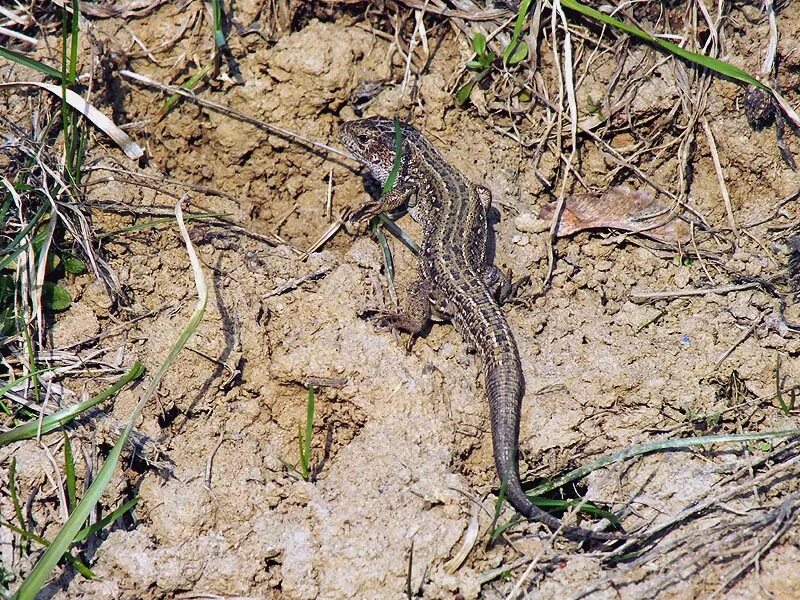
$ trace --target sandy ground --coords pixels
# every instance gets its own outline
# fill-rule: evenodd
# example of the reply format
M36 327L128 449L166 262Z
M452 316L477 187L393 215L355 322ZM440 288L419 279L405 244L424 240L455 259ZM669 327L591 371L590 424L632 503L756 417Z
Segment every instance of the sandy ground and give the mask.
M172 465L171 475L128 461L103 499L107 507L138 495L134 515L91 544L85 555L97 578L90 581L68 570L41 595L48 598L183 598L233 596L264 598L405 598L407 589L422 598L504 598L517 582L534 598L791 598L800 586L800 529L795 523L799 453L785 442L712 445L644 455L595 472L568 490L618 513L626 530L657 527L700 502L709 505L643 545L643 557L609 564L601 550L551 538L539 524L519 523L494 543L489 533L497 490L480 365L449 325L435 325L407 351L407 339L379 329L358 314L391 302L379 246L363 231L342 232L305 261L298 257L331 223L326 207L331 177L333 213L366 200L365 182L355 164L188 102L159 119L163 96L115 75L118 116L150 156L147 166L135 165L100 136L92 140L89 200L124 204L131 212L93 211L95 227L106 232L146 220L154 207L170 207L187 190L175 181L214 189L216 194L188 189L194 210L226 213L229 220L263 236L278 235L286 244L271 245L222 226L189 225L209 281L210 305L199 331L164 380L138 429L158 441ZM468 45L444 24L430 26L431 58L422 75L403 84L405 64L384 21L363 18L363 7L297 15L294 25L265 37L232 31L228 40L238 73L201 90L199 96L334 146L340 121L357 115L353 94L368 81L383 84L364 114L401 115L415 122L469 179L491 188L497 208L497 263L531 279L506 310L520 349L527 388L521 427L521 470L526 481L551 477L608 453L654 439L797 428L797 411L784 415L775 398L775 357L780 356L784 390L800 381L800 338L783 328L777 298L762 287L646 301L635 294L720 286L789 276L786 238L797 230L797 202L780 203L800 186L800 177L780 160L773 127L752 131L743 112L743 89L715 79L703 99L741 237L735 243L703 124L682 121L676 77L690 70L634 43L627 47L624 76L638 81L612 128L595 130L612 148L631 156L645 139L659 139L661 148L637 155L637 168L673 194L685 186L690 207L721 235L697 234L697 246L681 254L603 230L559 240L554 278L546 289L548 224L535 215L558 191L561 160L552 136L539 143L546 124L543 110L532 106L520 125L525 147L499 132L510 124L485 90L476 90L470 108L453 104L454 74L470 57ZM76 305L58 318L52 333L53 346L68 344L150 311L156 312L102 343L155 371L178 335L195 305L192 277L177 230L172 226L113 236L104 250L134 302L111 319L105 292L87 275L65 280ZM84 38L86 62L103 48L118 65L162 82L184 81L194 56L210 52L210 27L201 2L178 9L169 3L139 19L91 19ZM60 521L46 476L53 468L34 442L12 447L23 498L41 485L32 510L46 537L54 536ZM597 145L581 136L567 193L619 184L650 190ZM728 60L757 73L768 27L733 8L726 46ZM585 118L621 63L618 55L605 51L579 72L578 109ZM305 483L283 465L298 462L297 423L304 422L308 384L317 385L313 447L317 478ZM794 100L800 8L791 3L780 12L783 87ZM414 256L392 240L400 298L414 274ZM677 137L688 124L697 133L690 147L691 177L682 183ZM28 90L0 97L10 114L22 118L37 96ZM234 7L243 28L258 26L259 3L243 2ZM142 387L121 394L107 410L124 420ZM447 565L466 541L471 522L479 534L463 566ZM99 438L89 426L74 443L90 454ZM550 47L544 44L542 78L555 82ZM406 217L399 223L414 237L420 232ZM800 320L788 294L787 320ZM1 514L8 519L9 501L0 493ZM98 95L98 106L111 115L112 104ZM315 274L286 292L282 284Z

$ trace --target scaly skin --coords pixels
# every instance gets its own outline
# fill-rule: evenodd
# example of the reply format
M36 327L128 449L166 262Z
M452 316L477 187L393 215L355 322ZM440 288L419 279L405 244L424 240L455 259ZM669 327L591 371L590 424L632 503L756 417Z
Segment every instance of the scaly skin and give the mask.
M487 214L491 201L488 189L472 185L456 168L451 167L419 131L411 125L400 123L403 137L402 159L394 188L379 200L362 206L350 217L354 221L364 220L407 204L410 215L422 225L423 232L419 260L419 279L413 286L404 313L388 316L388 322L413 334L419 333L430 319L432 307L437 315L450 318L466 342L477 350L483 362L484 378L489 402L495 463L500 480L506 483L506 497L513 507L527 518L542 522L572 539L619 539L626 536L563 526L560 520L536 507L524 493L520 481L517 456L521 402L524 392L524 383L518 351L512 332L496 298L507 294L510 289L508 278L487 258L488 225ZM372 118L342 123L341 141L383 186L386 182L395 161L395 132L393 120L384 118Z

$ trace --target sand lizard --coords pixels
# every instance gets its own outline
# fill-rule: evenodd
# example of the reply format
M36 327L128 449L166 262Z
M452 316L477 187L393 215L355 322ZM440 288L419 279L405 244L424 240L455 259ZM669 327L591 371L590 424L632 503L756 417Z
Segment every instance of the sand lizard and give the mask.
M432 313L451 320L464 339L482 357L485 386L489 401L494 456L499 479L506 484L506 496L511 505L525 517L542 522L572 539L619 539L625 535L595 532L577 527L563 527L560 520L535 506L524 493L519 476L517 456L521 403L524 392L524 382L516 341L499 303L510 291L510 279L492 263L487 253L488 230L487 213L491 203L490 190L472 184L456 169L448 164L441 155L415 127L400 122L402 141L401 160L394 187L378 200L363 205L351 215L351 221L360 221L407 204L408 212L423 228L419 259L419 279L411 286L407 303L402 313L389 315L389 322L400 329L416 335L424 328ZM396 135L394 121L384 118L370 118L342 123L341 141L381 184L385 185L394 166Z

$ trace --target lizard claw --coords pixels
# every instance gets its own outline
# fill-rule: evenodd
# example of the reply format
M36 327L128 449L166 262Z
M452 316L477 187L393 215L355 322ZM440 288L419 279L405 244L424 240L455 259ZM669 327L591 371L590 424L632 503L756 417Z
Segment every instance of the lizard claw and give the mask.
M371 309L367 308L358 313L359 317L370 321L375 325L378 330L383 331L390 329L399 316L397 313L392 312L380 309Z
M368 309L361 312L358 316L370 320L378 331L387 331L395 329L406 332L411 333L418 331L419 327L415 327L406 314L397 312L378 309Z
M385 331L395 328L398 323L402 321L403 316L395 312L380 310L382 311L375 311L373 315L371 315L370 319L378 330Z

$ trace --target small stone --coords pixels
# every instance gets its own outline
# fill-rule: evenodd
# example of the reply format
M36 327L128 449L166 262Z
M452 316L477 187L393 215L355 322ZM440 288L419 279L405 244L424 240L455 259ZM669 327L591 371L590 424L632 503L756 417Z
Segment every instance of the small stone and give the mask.
M750 260L747 264L745 269L748 276L753 277L759 277L762 273L762 266L759 262L755 260Z
M661 313L661 311L649 305L638 305L631 302L624 302L614 317L614 322L620 325L626 325L630 327L637 332L648 324L653 322Z
M348 253L348 257L359 266L365 268L374 268L381 264L381 258L379 246L366 237L355 239Z
M677 271L673 276L673 280L677 288L682 289L686 287L689 283L691 276L690 270L685 268Z
M549 228L549 223L546 221L538 218L530 213L523 213L514 218L514 226L518 231L526 233L537 233L545 231Z
M595 263L595 268L597 271L604 272L609 271L613 267L614 263L609 260L600 260Z
M521 246L527 246L530 242L530 237L526 234L516 234L512 236L512 243Z

